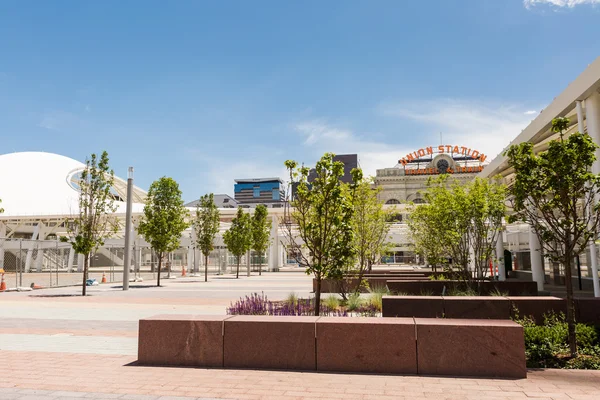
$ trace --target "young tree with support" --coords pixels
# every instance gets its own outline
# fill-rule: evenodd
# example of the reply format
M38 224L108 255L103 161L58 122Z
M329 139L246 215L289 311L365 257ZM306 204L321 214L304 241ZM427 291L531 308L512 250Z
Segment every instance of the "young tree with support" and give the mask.
M109 166L108 152L103 151L99 158L94 153L85 163L85 167L81 173L78 182L79 190L78 215L74 218L67 221L68 236L60 237L61 241L70 243L75 253L83 255L83 271L82 294L84 297L86 293L90 259L100 247L104 245L105 240L113 236L119 230L119 220L109 214L116 212L115 195L112 191L114 180L114 173Z
M344 163L333 160L334 154L326 152L317 163L315 169L316 177L312 183L308 182L309 168L299 167L295 161L287 160L285 165L290 175L290 180L282 224L284 227L289 251L294 254L299 265L305 268L307 274L313 274L316 280L315 303L315 316L320 315L321 291L322 280L326 278L338 279L342 276L344 268L354 256L352 220L353 212L350 196L345 193L340 179L344 174ZM295 188L294 198L292 199L291 188ZM292 221L297 225L297 230L293 228Z
M162 177L152 183L149 189L144 210L144 215L139 223L138 231L150 245L158 259L158 271L157 286L160 287L160 282L162 262L163 258L169 253L179 248L182 234L189 225L186 220L189 216L189 212L184 206L184 202L181 197L182 193L177 182L171 178L167 177Z
M220 221L220 213L214 201L214 196L212 192L210 194L202 196L198 205L196 212L196 217L194 221L194 225L196 234L196 244L204 256L205 276L205 282L207 282L208 259L211 251L214 251L214 240L219 231Z
M506 213L506 187L497 179L488 180L476 177L475 179L467 184L468 197L470 206L470 230L471 242L477 275L478 279L483 279L488 270L489 263L494 257L495 250L498 237L501 233L502 221Z
M232 220L230 228L223 234L223 240L228 249L236 258L237 263L236 274L236 279L240 278L239 277L240 258L249 251L252 245L252 234L251 219L249 214L245 213L241 207L238 207L237 214Z
M268 218L268 208L264 205L258 204L255 209L251 220L252 238L252 248L259 257L259 275L262 275L262 258L269 246L270 242L270 238L271 222Z
M559 139L550 141L546 151L534 154L533 145L527 142L511 146L506 153L510 165L515 171L514 180L509 183L510 200L515 214L510 217L511 221L519 220L527 222L533 227L546 254L552 261L562 263L565 271L565 282L567 294L567 317L569 344L571 356L576 357L577 351L572 276L572 268L575 257L583 252L590 241L597 237L600 218L600 205L596 202L600 191L600 176L591 172L596 157L595 152L598 147L588 134L577 132L565 139L564 134L569 125L569 118L557 118L552 121L552 131L559 134Z
M363 179L362 172L359 168L351 170L353 184L348 185L348 194L352 202L353 212L351 223L353 234L353 240L352 244L355 256L347 271L358 276L358 284L351 289L355 294L359 292L364 274L372 269L372 265L377 262L389 248L388 235L390 227L389 221L395 213L394 209L385 209L377 197L382 188L372 189L372 180ZM340 283L342 287L347 286L343 277ZM343 290L342 296L345 300L347 290Z

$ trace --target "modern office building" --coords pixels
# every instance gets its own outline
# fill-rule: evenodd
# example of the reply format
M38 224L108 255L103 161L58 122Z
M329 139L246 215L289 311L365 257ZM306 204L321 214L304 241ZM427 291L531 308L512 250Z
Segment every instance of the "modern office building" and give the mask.
M283 181L279 178L253 178L251 179L236 179L234 187L234 197L239 206L246 207L250 207L259 204L263 204L272 208L282 207L285 196L283 189Z
M348 183L352 183L352 178L351 173L352 169L359 167L358 158L358 154L342 154L338 155L335 155L333 160L338 161L344 163L344 175L340 179L341 182ZM309 171L308 182L313 182L316 177L316 170L313 168Z

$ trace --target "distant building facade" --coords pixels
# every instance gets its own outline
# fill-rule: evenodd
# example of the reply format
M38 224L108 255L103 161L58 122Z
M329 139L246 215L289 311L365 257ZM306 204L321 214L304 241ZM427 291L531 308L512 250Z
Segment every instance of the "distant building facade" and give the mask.
M446 173L461 182L467 182L473 179L477 174L483 170L487 156L476 150L464 146L444 145L425 147L413 152L400 159L395 167L376 170L375 184L381 188L379 199L385 204L398 204L407 202L424 203L423 193L426 188L429 178L433 176Z
M282 207L284 202L283 181L279 178L255 178L251 179L236 179L234 187L234 198L238 205L244 207L254 206L258 204L263 204L272 207Z
M348 183L352 182L351 170L359 167L357 154L342 154L338 155L334 155L333 162L338 161L344 163L344 175L340 179L341 182ZM313 182L316 178L316 170L313 168L309 171L308 180L309 183Z

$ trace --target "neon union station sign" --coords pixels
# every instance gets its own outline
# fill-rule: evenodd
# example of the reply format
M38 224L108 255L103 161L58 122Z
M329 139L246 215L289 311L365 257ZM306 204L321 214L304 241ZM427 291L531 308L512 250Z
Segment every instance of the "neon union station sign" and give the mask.
M483 168L482 163L486 160L487 156L479 151L465 146L440 145L435 148L432 146L421 148L407 155L398 161L404 166L416 163L418 168L409 168L405 169L405 173L409 175L426 174L453 173L475 173L480 172ZM434 154L447 154L452 160L452 166L446 158L442 158L436 157L437 161L433 160ZM456 161L475 161L480 164L460 165ZM432 162L427 168L419 168L419 162ZM432 157L424 160L421 159L429 156Z

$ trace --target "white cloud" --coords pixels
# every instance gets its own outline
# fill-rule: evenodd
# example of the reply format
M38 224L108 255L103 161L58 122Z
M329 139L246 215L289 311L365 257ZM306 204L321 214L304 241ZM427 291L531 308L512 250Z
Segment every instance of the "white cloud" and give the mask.
M271 162L267 159L259 157L254 157L246 159L238 160L231 158L216 157L199 150L189 149L185 149L185 157L195 161L202 160L203 167L199 169L200 173L193 173L181 180L185 187L197 188L201 184L200 192L192 192L186 191L185 196L186 202L196 200L205 193L226 194L233 196L233 187L235 179L257 178L278 177L285 181L286 171L282 160L278 159ZM257 154L264 154L258 151ZM273 154L267 151L266 154Z
M494 103L470 102L454 100L431 101L381 105L380 110L383 115L416 121L425 127L443 135L443 144L462 145L478 150L487 155L489 161L504 150L504 148L532 121L532 115L525 113L514 106L508 106Z
M530 110L528 111L527 111L523 114L528 115L534 115L538 112L534 110Z
M374 135L365 134L360 136L347 129L342 129L335 126L322 119L317 120L311 120L296 124L293 128L305 138L304 143L308 148L312 160L316 160L325 152L332 152L338 154L358 154L360 165L366 175L375 175L377 169L394 167L399 159L411 149L407 146L403 146L393 145L372 139Z
M186 149L187 157L194 160L202 160L203 167L198 174L188 176L185 180L185 187L197 187L200 183L206 191L233 194L233 180L237 178L266 177L279 177L286 181L287 172L283 166L283 160L293 157L289 148L294 148L295 159L310 166L325 152L340 154L358 154L360 164L366 176L375 175L377 169L394 167L399 159L421 147L439 144L440 135L442 131L444 144L463 146L478 150L487 155L489 162L498 154L528 125L535 115L527 112L528 108L500 104L490 101L433 100L383 104L377 107L373 120L389 118L398 126L410 126L410 131L399 131L406 143L386 139L382 133L359 132L323 118L309 119L292 124L291 129L299 135L290 137L290 145L284 148L274 147L246 152L258 156L241 159L217 157L201 150ZM190 200L204 193L186 193L186 200ZM257 154L277 154L273 157L262 157Z
M600 0L524 0L524 6L528 9L535 6L540 5L549 5L557 7L565 7L572 8L578 5L589 4L593 5L600 4Z

